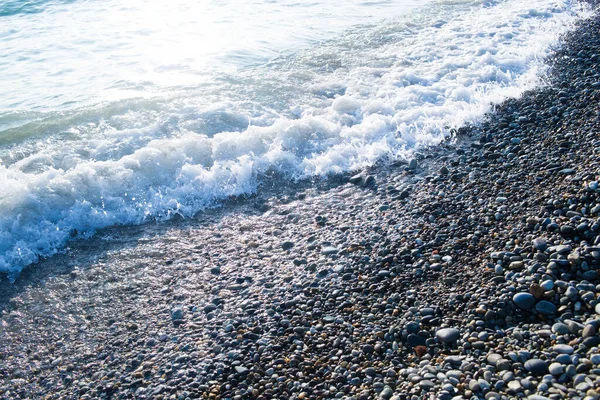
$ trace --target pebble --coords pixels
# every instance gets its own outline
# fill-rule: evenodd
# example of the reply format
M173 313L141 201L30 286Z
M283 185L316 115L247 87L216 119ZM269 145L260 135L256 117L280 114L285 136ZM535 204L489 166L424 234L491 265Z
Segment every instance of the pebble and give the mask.
M183 313L183 309L180 307L176 307L171 310L171 319L174 321L178 320L182 320L184 315Z
M599 181L600 127L596 107L600 78L595 67L600 59L600 20L586 18L576 51L556 47L560 88L549 87L503 103L478 126L462 128L469 136L419 151L407 165L382 163L347 179L338 175L274 190L263 188L247 201L269 204L260 217L231 209L215 218L219 222L186 220L180 233L175 220L167 236L128 242L127 249L103 253L99 279L92 275L93 265L78 269L76 278L56 274L34 290L19 286L0 315L1 326L12 333L3 337L0 397L110 398L215 399L275 398L288 399L335 398L370 399L469 398L478 399L541 398L595 399L600 373L599 336L600 193L589 183ZM70 252L61 262L80 264L87 249ZM40 315L52 315L31 330ZM63 360L48 369L59 354ZM570 70L580 71L574 80ZM30 298L52 299L44 303ZM569 168L573 174L558 175Z
M574 350L575 349L571 346L564 344L558 344L554 346L553 345L552 350L560 354L569 354L567 355L573 354Z
M543 252L544 251L548 248L546 240L542 238L535 238L532 243L535 249L536 249Z
M441 341L445 343L452 343L456 341L459 337L460 336L460 332L458 329L454 328L445 328L438 330L436 333L436 338Z
M535 304L535 300L532 294L523 292L521 292L514 295L513 298L514 303L520 308L526 310L532 309Z
M548 365L545 361L538 359L530 359L525 362L524 366L527 371L534 375L542 375L547 373L548 371Z
M548 301L544 300L542 300L536 304L535 309L540 313L546 315L552 315L556 314L557 310L557 307L552 303Z
M559 375L563 373L565 368L562 364L555 362L553 363L551 363L548 368L549 373L553 375Z
M327 246L322 249L322 254L327 255L333 255L338 253L339 251L339 249L335 247L331 246Z
M282 241L281 248L284 250L288 250L292 249L295 245L295 243L291 241L284 241L283 243Z

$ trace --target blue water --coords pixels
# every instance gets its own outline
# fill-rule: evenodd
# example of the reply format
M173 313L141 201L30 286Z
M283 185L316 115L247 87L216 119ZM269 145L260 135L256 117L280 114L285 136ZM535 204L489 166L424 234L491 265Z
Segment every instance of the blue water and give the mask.
M454 128L479 121L492 105L543 83L544 60L558 40L577 20L589 16L589 10L575 1L460 0L314 1L309 2L220 0L151 0L7 1L0 3L0 270L15 277L23 267L63 249L74 232L84 237L108 226L167 219L175 215L188 217L229 197L256 192L263 176L273 171L290 180L360 169L379 160L408 157L416 148L440 142Z

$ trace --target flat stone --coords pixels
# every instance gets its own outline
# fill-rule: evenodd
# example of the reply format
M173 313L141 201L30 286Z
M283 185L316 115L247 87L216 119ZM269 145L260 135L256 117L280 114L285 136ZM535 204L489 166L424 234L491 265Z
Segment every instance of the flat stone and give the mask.
M235 369L236 373L240 375L244 375L248 374L249 371L248 368L241 366L236 366Z
M574 348L571 346L564 344L558 344L554 346L553 345L552 350L560 354L567 354L569 355L573 353L574 352Z
M556 314L557 310L557 307L552 303L548 301L544 300L543 300L536 304L536 305L535 309L540 313L546 315L552 315Z
M406 329L409 334L413 333L418 333L420 329L420 324L417 322L408 322L405 327Z
M335 247L331 246L326 246L328 247L325 247L321 250L322 254L326 255L330 255L337 254L339 251L339 249Z
M295 246L295 243L291 241L284 241L281 245L282 249L285 250L289 250Z
M518 391L522 390L522 387L519 381L518 380L514 380L507 383L508 388L514 391Z
M435 385L432 381L425 379L423 380L422 380L418 383L419 387L420 387L425 390L430 390L434 388L435 386Z
M491 365L495 367L497 362L501 359L502 359L502 356L500 354L494 353L490 353L487 357L487 362Z
M572 251L572 247L569 245L559 245L554 247L553 246L550 250L551 252L553 251L559 254L564 254L569 253Z

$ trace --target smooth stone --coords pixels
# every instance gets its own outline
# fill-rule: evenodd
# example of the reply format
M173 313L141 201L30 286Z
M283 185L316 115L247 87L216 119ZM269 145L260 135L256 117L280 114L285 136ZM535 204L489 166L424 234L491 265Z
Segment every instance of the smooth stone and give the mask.
M542 238L537 238L533 240L532 243L534 247L535 248L540 251L544 251L548 248L546 240Z
M340 250L335 247L331 246L326 246L328 247L324 247L321 252L325 255L330 255L337 254L339 251Z
M568 245L557 245L559 246L555 246L551 251L553 250L557 253L559 254L563 254L568 253L572 251L572 247Z
M487 356L487 361L490 365L495 366L500 359L502 359L502 355L496 353L492 353Z
M557 322L559 323L555 323L552 327L552 331L560 335L568 334L569 332L568 326L565 324L561 322Z
M426 390L430 390L434 388L435 386L435 385L432 381L425 379L423 380L421 380L418 384L422 389Z
M582 392L586 392L592 387L589 383L585 382L578 383L575 387L576 390Z
M545 361L538 359L532 359L527 361L526 361L524 365L525 369L534 375L543 375L547 373L548 371L548 365Z
M452 343L456 341L459 337L460 336L460 332L458 329L454 328L445 328L438 330L436 333L436 338L441 341L445 343Z
M290 241L284 241L281 245L282 249L285 250L289 250L295 246L294 242Z
M175 320L179 320L183 319L183 309L179 307L177 307L171 310L171 319L175 321Z
M555 375L559 375L563 373L564 371L564 365L560 364L561 363L553 362L548 368L550 374Z
M567 354L559 354L555 359L556 362L566 365L571 364L572 362L571 356Z
M548 301L544 300L540 301L536 305L535 309L540 313L546 315L552 315L556 314L557 310L557 307L552 303Z
M564 344L558 344L554 346L553 345L552 350L560 354L567 354L569 355L573 353L574 352L574 348L571 346Z
M514 380L507 383L508 388L514 391L518 391L522 390L522 387L519 381L518 380Z
M248 374L249 371L248 368L246 368L242 366L236 366L235 369L236 373L240 375L243 375Z
M388 399L393 396L393 391L390 386L385 386L381 393L380 393L379 397L383 399Z
M414 348L414 347L419 346L426 346L426 340L424 337L414 334L409 334L407 337L407 341L410 346Z
M554 282L551 280L545 280L539 285L546 291L548 291L553 289L554 287Z
M417 322L408 322L405 327L408 333L411 334L411 333L414 334L419 332L420 328L420 324Z
M513 301L518 307L522 309L527 310L531 309L535 304L535 299L532 294L523 292L522 292L515 294L513 297Z

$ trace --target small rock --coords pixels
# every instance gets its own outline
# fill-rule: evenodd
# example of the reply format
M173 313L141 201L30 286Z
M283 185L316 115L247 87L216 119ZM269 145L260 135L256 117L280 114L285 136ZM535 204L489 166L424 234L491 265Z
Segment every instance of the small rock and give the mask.
M180 307L176 307L172 309L171 314L171 319L174 321L183 319L183 309Z
M563 373L564 371L564 367L562 364L555 362L551 364L550 365L548 369L551 375L559 375Z
M533 240L532 245L533 243L534 248L540 251L544 251L548 248L547 243L544 238L537 238Z
M282 249L285 250L289 250L295 246L295 243L291 241L284 241L281 245Z
M445 328L438 330L436 333L436 338L441 341L445 343L452 343L456 341L459 337L460 336L460 332L458 329L454 328Z
M552 350L560 354L573 354L574 350L575 349L571 346L564 344L558 344L554 346L553 345Z
M552 303L548 301L544 300L543 300L538 303L537 303L535 308L539 313L550 316L556 314L557 310L557 307Z
M339 251L340 250L335 247L331 246L326 246L328 247L324 247L321 252L325 255L330 255L337 254Z
M582 338L586 338L594 336L596 333L596 329L593 325L589 324L585 326L581 333Z
M522 309L527 310L532 309L535 304L535 299L533 295L529 293L521 292L516 294L513 297L513 301L518 307Z
M409 165L408 169L412 171L415 171L417 168L418 164L416 159L411 159L409 163Z
M542 360L538 359L531 359L527 361L526 361L524 365L525 369L534 375L543 375L547 373L548 371L548 366L546 362Z

